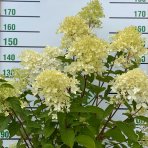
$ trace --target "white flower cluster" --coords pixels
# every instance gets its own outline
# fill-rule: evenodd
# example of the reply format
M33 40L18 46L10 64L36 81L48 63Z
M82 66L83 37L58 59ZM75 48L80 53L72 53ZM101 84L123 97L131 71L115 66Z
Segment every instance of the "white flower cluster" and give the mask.
M45 98L45 102L44 103L48 106L51 111L60 112L65 111L69 111L70 103L70 93L74 93L74 94L79 90L77 86L78 82L76 79L68 77L67 75L60 72L56 70L45 70L37 76L34 83L33 84L34 94L37 94Z
M112 91L118 94L116 95L115 96L115 100L113 101L119 102L123 100L127 100L130 104L133 100L137 103L137 109L143 108L148 109L148 77L143 71L138 68L136 68L136 69L128 71L128 72L118 76L115 79L111 84L112 84Z
M78 16L69 16L71 17L66 17L62 23L61 24L58 30L58 33L62 33L65 35L62 38L61 45L62 43L62 48L65 48L66 49L70 47L73 42L74 41L78 38L81 38L82 36L90 34L91 31L90 30L88 26L82 18Z
M92 0L87 4L88 5L83 8L82 9L78 14L82 19L84 19L87 25L92 28L96 27L100 27L102 23L100 19L100 18L104 17L103 9L99 1L100 0Z
M141 37L141 33L137 31L136 27L134 26L130 26L128 27L127 27L123 30L118 32L117 34L113 36L113 40L110 46L111 50L114 52L119 52L122 54L116 59L115 64L116 64L125 68L127 68L132 65L132 61L137 62L135 63L140 63L141 56L147 53L147 49L144 46L144 44L145 40Z
M108 53L108 44L104 41L94 36L93 36L87 35L89 36L85 36L74 42L72 46L68 49L66 56L67 59L69 59L73 57L75 57L76 60L66 67L65 66L65 71L73 75L74 75L78 72L84 71L83 72L86 74L95 73L99 73L103 71L104 69L104 63L102 63L106 60Z
M47 46L42 53L39 53L35 51L31 50L24 50L20 56L21 62L22 60L21 64L23 67L23 69L29 70L27 71L31 74L29 75L35 76L41 72L46 69L60 69L61 67L60 68L61 63L60 60L57 59L58 56L62 56L63 55L63 51L61 49L54 47Z

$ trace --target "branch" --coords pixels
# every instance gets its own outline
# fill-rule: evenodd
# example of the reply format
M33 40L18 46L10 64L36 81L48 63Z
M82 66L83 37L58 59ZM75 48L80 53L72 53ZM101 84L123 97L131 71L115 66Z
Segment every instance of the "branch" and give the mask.
M27 138L29 142L32 147L33 148L34 148L34 147L30 139L28 134L27 133L25 128L24 127L23 123L22 122L17 115L13 109L11 109L15 116L18 120Z
M101 140L105 137L102 136L104 136L104 132L108 124L114 115L115 115L119 108L121 104L119 104L119 105L114 112L111 113L108 118L102 129L96 138L100 140Z
M86 85L87 79L85 74L84 76L84 86L83 90L81 94L81 98L83 98L85 94Z
M27 147L28 148L29 148L29 146L26 140L21 131L21 128L20 131L19 131L21 136L23 139ZM13 117L13 116L9 111L9 114L12 120L14 120Z

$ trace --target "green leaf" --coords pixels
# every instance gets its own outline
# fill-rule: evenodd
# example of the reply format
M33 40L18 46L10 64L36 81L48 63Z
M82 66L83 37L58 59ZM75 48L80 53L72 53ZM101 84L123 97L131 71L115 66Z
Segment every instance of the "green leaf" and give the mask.
M9 125L8 128L9 134L10 132L10 137L12 137L17 134L20 129L20 124L13 120Z
M11 84L5 83L4 83L0 86L10 88L14 88Z
M122 148L127 148L127 146L121 143L120 146L121 144Z
M96 141L96 148L103 148L102 143L98 141Z
M117 121L116 124L119 129L132 141L137 142L138 137L134 130L134 128L132 124L124 123L126 122Z
M133 99L132 103L134 111L135 109L136 111L136 106L137 104Z
M28 126L26 127L33 128L37 128L35 129L39 128L40 130L41 126L39 123L33 121L29 121L26 125Z
M142 116L137 116L136 118L140 120L145 121L147 124L148 122L148 117Z
M66 115L64 113L58 112L60 113L57 113L59 124L59 125L61 129L65 129L65 127L66 123L65 125Z
M2 148L3 142L0 138L0 148L1 146Z
M104 110L98 107L94 106L86 106L86 107L75 105L77 106L71 106L72 108L71 107L71 112L75 112L88 113L93 113L98 114L100 118L103 118Z
M6 80L2 79L0 79L0 82L8 82Z
M135 142L132 147L133 148L142 148L144 147L137 142Z
M118 74L119 75L120 73L120 75L124 73L124 71L120 70L115 70L117 71L112 72L117 75Z
M129 109L127 110L132 111L132 109L131 105L127 102L124 103L124 105Z
M97 78L97 80L104 82L109 82L114 79L113 78L112 76L105 76L103 77L98 75Z
M41 148L55 148L50 144L45 144L41 146L43 147Z
M94 91L97 95L98 94L102 92L107 88L103 87L100 87L90 83L87 83L87 87L90 91L94 93Z
M0 131L1 131L5 130L8 126L9 120L9 118L4 116L0 116Z
M113 140L121 142L127 141L126 140L125 136L124 136L119 128L114 128L116 129L109 129L105 134L109 139L111 136Z
M61 132L61 136L62 140L64 143L65 144L71 148L73 148L74 141L75 135L74 131L72 130L74 129L65 129L63 130L62 128Z
M17 146L17 148L26 148L26 145L24 144L20 144L22 145Z
M105 118L111 114L114 109L114 105L110 104L105 110L104 114L104 118Z
M109 94L111 91L111 85L108 85L107 88L104 93L104 98L107 98Z
M111 63L115 60L115 56L109 55L108 54L107 63Z
M44 131L43 129L43 133L45 137L46 138L51 136L51 135L55 130L54 126L53 126L50 124L49 126L45 126Z
M14 97L11 97L7 98L7 101L12 109L18 113L22 114L23 116L23 112L21 107L20 104L19 98Z
M86 147L87 148L96 148L94 140L90 137L86 135L80 135L76 137L76 142L77 142L82 145Z
M92 74L89 76L88 74L87 79L87 80L92 83L94 80L94 74Z
M62 63L69 63L69 64L73 62L73 60L71 59L66 59L65 56L59 56L56 58L62 61Z

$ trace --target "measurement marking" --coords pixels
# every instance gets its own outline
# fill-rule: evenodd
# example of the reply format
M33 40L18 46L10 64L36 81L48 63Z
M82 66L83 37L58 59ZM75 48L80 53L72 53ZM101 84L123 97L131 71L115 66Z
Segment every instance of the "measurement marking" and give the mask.
M13 0L15 1L11 0L1 0L1 2L30 2L39 3L41 1L23 1Z
M116 93L110 92L109 94L118 94Z
M2 140L20 140L20 138L12 138L8 139L4 138L0 138Z
M148 19L148 17L108 17L111 19Z
M119 110L128 110L128 108L119 108Z
M110 2L108 3L115 4L148 4L148 2Z
M45 48L47 46L0 46L0 47L9 48Z
M10 31L0 30L0 32L8 32L13 33L11 32L18 33L40 33L40 31Z
M109 34L117 34L119 32L109 32ZM148 34L148 32L143 32L140 34Z
M22 61L0 61L0 63L20 63Z
M0 17L20 17L33 18L40 18L40 16L17 16L13 15L15 16L7 15L0 15Z
M37 109L37 107L26 107L24 108L31 109Z
M22 61L0 61L0 63L20 63ZM140 64L146 64L144 65L148 64L148 63L142 63ZM28 108L29 108L29 107L28 106Z

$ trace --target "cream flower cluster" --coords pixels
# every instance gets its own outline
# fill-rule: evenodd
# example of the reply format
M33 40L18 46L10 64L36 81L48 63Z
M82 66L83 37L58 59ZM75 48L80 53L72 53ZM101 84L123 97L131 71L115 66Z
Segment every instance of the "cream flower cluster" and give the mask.
M143 138L140 142L141 145L145 147L143 148L147 148L148 146L148 134L145 134L143 137ZM147 132L148 132L148 131L147 130Z
M93 28L94 27L100 27L102 23L101 22L100 18L104 17L103 9L99 1L100 0L92 0L92 1L88 3L86 7L82 8L82 10L77 14L82 18L83 18L88 26Z
M90 34L90 30L88 26L82 18L78 16L69 16L71 17L66 17L62 23L61 24L58 30L58 33L64 33L64 35L61 42L63 48L67 48L65 49L69 48L73 41L74 41L78 38L82 37L82 36Z
M27 87L28 83L29 85L29 80L28 80L30 73L29 71L24 69L21 69L17 68L19 69L14 69L13 72L13 79L8 82L13 86L14 86L15 90L17 92L17 96L18 95L22 94Z
M4 81L5 82L0 82L0 113L4 113L7 117L9 109L9 105L6 100L7 98L12 97L18 97L23 93L26 88L28 84L28 71L24 70L16 69L13 72L13 79L9 80L6 81L6 83L4 79L5 78L0 78L1 80L3 79ZM22 105L27 104L25 103L27 102L22 102L22 100L19 100L21 104L22 104L21 107L23 107Z
M69 65L65 67L65 71L71 74L76 74L77 72L84 71L85 74L95 73L99 73L103 71L104 70L104 66L103 61L107 58L108 52L108 44L104 41L94 36L89 36L89 35L81 38L73 43L73 47L72 45L68 50L68 53L66 54L66 58L70 59L70 58L74 57L77 59Z
M40 64L42 59L40 54L37 52L33 50L25 50L21 53L20 57L21 61L21 66L22 64L23 68L31 72L36 73L36 72L38 69L39 67L40 69Z
M141 125L141 130L143 134L144 132L144 134L141 140L139 141L141 145L145 148L147 148L148 146L148 123L146 122ZM144 114L146 115L144 115L142 116L148 117L148 114ZM146 112L148 113L148 111Z
M33 84L34 94L38 94L43 97L45 98L45 104L52 110L50 111L60 112L65 111L63 110L69 111L70 103L70 97L69 90L70 92L75 94L77 90L78 92L78 88L77 86L78 82L77 80L73 78L69 78L68 76L63 73L60 72L56 70L46 70L44 71L38 75L34 83Z
M42 53L39 53L35 51L31 50L25 50L21 53L20 58L22 62L21 63L22 67L23 65L23 69L28 70L30 74L35 75L39 74L42 71L46 69L60 69L61 62L57 58L58 56L62 56L63 54L62 50L58 48L54 47L47 46Z
M128 26L130 27L127 27L123 30L118 32L117 34L113 36L113 42L112 42L110 47L112 51L117 52L122 52L121 56L115 61L115 64L118 64L123 66L124 67L129 67L132 63L132 61L139 62L140 62L140 60L141 56L147 53L147 49L145 48L144 47L144 40L141 36L141 34L137 31L136 27L132 26Z
M7 111L9 110L9 106L7 102L6 101L7 98L9 97L13 97L17 95L17 93L15 89L12 87L7 85L11 85L8 83L4 82L0 82L0 113L4 113L7 117L8 113Z
M143 71L138 68L136 68L136 69L128 71L128 72L118 76L115 79L113 83L112 81L112 91L117 93L115 101L117 102L121 100L127 100L131 103L134 100L137 104L137 109L140 109L142 107L146 109L148 108L147 104L148 102L148 77Z

